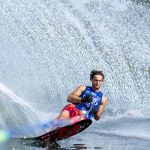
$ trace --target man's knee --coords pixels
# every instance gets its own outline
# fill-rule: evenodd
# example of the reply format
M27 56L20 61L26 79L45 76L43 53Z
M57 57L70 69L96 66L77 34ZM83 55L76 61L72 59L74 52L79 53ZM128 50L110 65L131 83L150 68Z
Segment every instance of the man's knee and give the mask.
M59 114L58 119L69 119L69 112L67 110L63 110L65 111L62 111L60 115Z

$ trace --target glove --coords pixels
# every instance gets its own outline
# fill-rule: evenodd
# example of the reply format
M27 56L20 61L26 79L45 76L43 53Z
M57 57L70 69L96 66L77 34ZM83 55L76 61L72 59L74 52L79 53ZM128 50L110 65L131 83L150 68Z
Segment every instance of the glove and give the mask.
M93 96L89 94L88 94L82 98L81 101L81 102L86 103L86 102L91 103L93 100Z

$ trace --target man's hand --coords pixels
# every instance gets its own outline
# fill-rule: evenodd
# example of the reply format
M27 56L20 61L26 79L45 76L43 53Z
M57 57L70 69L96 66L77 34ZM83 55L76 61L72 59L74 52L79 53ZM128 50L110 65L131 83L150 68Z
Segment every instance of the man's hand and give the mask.
M96 114L97 112L93 106L92 109L93 114Z
M93 96L89 94L88 94L82 98L81 101L81 102L86 103L86 102L91 103L93 100Z

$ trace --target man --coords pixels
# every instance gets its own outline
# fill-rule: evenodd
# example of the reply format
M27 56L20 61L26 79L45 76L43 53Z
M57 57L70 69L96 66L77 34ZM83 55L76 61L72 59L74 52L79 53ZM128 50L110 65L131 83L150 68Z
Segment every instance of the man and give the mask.
M67 105L63 108L63 109L60 114L57 118L59 120L71 120L72 123L85 119L91 119L94 117L95 120L99 120L100 119L105 107L107 103L107 99L100 90L101 87L104 80L104 74L100 71L96 70L92 70L90 75L90 79L92 83L92 86L88 86L82 85L78 87L68 96L67 101L71 103Z

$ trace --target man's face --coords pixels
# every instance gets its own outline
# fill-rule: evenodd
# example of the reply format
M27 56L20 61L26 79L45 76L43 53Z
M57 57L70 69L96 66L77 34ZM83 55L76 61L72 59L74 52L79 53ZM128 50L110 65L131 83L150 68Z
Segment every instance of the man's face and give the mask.
M92 82L92 87L97 90L100 88L103 82L103 77L100 75L95 75L93 79L91 80Z

